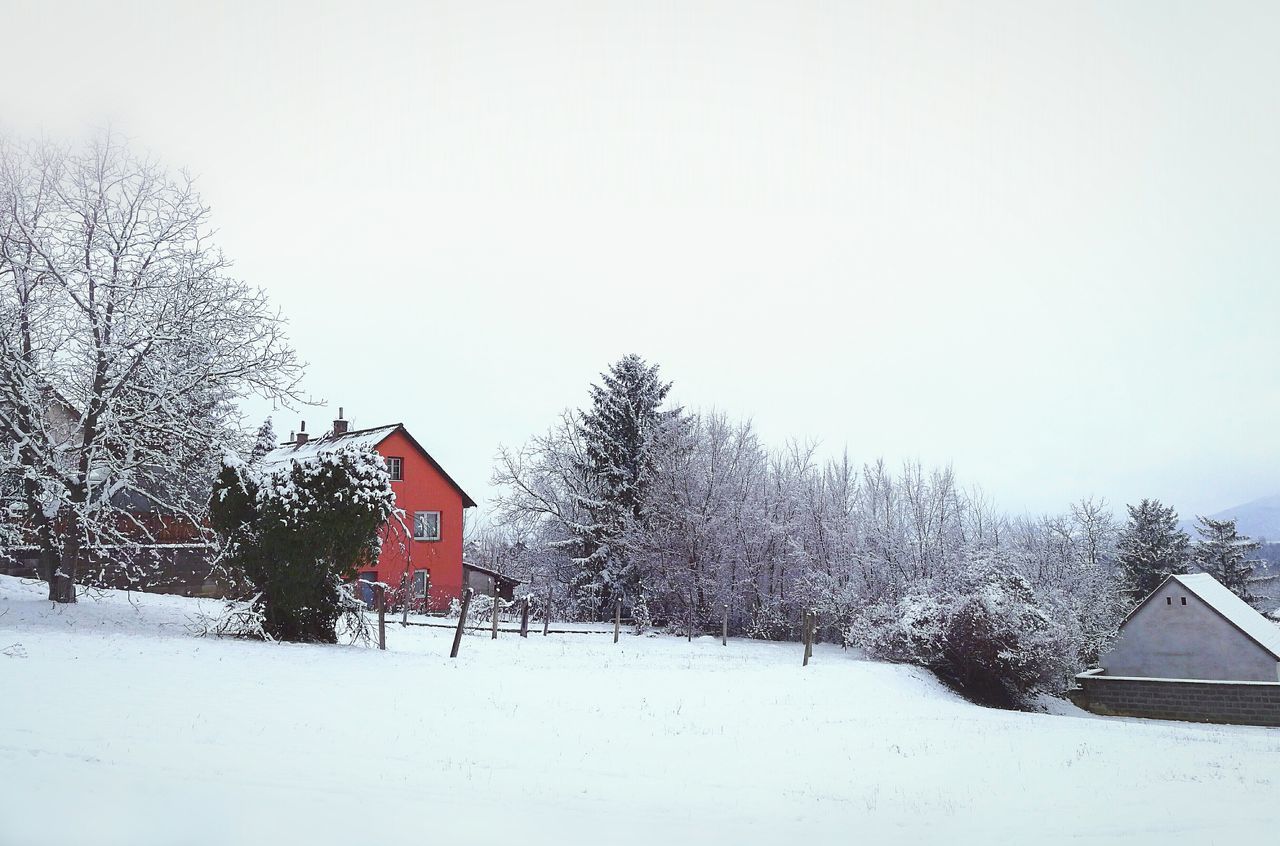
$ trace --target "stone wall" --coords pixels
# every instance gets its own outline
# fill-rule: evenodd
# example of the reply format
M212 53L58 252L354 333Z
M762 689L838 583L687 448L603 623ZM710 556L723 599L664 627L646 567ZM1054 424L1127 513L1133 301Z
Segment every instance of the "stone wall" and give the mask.
M1240 682L1141 678L1104 675L1102 670L1093 670L1076 676L1079 687L1070 693L1070 698L1079 706L1097 714L1217 723L1280 726L1280 682Z

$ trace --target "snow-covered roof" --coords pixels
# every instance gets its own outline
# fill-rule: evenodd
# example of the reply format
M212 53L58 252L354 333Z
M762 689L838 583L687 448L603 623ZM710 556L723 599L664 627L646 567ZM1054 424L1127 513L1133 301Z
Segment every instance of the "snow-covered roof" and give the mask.
M491 568L476 564L464 559L463 564L463 568L473 570L500 580L508 581L514 584L522 584L521 580L513 576L499 572Z
M290 462L304 463L319 456L344 448L366 446L375 447L399 428L399 423L371 429L354 431L336 435L330 433L302 444L288 443L277 447L260 459L259 464L264 467L275 467Z
M461 496L464 507L475 507L476 503L444 469L400 423L367 429L352 431L337 435L330 433L302 444L291 442L277 447L259 459L258 465L264 468L278 467L290 462L304 463L320 455L344 448L366 446L375 448L396 431L400 431L421 454Z
M1171 576L1233 625L1280 660L1280 627L1268 620L1234 593L1207 573Z

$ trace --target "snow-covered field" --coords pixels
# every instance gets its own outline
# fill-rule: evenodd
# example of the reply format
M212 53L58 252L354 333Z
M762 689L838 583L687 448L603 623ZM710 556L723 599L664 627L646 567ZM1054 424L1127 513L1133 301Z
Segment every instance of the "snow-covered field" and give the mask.
M1057 702L1058 715L997 712L969 705L915 670L862 661L836 648L819 647L809 668L802 669L797 645L625 635L616 646L604 635L466 637L458 660L448 659L449 631L389 625L389 650L262 644L194 638L184 628L197 602L178 598L113 594L60 609L41 599L45 586L0 576L0 845L47 844L462 843L649 844L720 843L1263 843L1280 836L1280 730L1093 718Z

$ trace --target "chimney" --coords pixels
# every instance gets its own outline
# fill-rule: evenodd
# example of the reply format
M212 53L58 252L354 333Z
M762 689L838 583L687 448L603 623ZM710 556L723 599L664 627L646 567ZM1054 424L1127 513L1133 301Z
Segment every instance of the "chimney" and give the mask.
M308 435L305 429L305 421L302 421L300 430L296 436L296 444L300 446L306 444L308 440Z
M340 406L338 418L333 421L333 427L332 432L335 436L347 433L348 429L348 421L344 419L343 408Z

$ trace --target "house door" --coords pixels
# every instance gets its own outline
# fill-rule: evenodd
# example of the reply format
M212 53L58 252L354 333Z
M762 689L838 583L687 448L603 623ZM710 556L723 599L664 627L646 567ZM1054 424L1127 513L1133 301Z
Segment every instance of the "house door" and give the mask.
M430 580L429 573L426 569L414 570L414 594L418 601L424 614L429 611L429 598Z
M377 581L378 575L375 571L360 572L360 596L362 600L368 607L372 608L374 604L374 589L372 583Z

